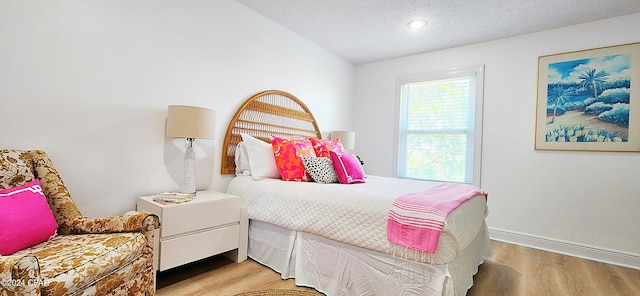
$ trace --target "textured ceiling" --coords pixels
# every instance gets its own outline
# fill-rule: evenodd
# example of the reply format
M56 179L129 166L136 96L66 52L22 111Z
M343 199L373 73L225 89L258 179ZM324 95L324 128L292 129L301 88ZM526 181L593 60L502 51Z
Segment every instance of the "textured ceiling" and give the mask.
M403 56L509 37L640 12L640 0L421 0L236 0L240 3L355 64L368 63ZM410 31L405 24L415 18L423 18L427 20L427 25L418 31Z

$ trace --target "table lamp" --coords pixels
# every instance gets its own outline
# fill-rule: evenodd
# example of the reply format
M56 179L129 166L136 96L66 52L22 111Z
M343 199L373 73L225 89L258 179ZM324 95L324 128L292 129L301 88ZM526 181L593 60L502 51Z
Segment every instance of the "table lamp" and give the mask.
M193 141L196 139L213 139L215 128L215 110L198 107L178 105L169 105L166 123L166 137L179 138L186 138L186 145L183 169L183 177L181 189L181 193L196 194L195 173L195 154L193 150Z
M345 149L354 149L355 147L355 132L349 131L332 131L330 135L331 139L332 140L337 139L339 138L341 143Z

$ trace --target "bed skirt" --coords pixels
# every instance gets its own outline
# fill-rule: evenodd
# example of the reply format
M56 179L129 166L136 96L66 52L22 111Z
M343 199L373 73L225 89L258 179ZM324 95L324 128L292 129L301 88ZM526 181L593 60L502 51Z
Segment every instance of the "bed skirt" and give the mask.
M283 279L295 278L296 285L311 287L329 296L346 295L443 295L451 296L464 295L473 283L473 276L478 272L478 266L491 254L486 223L469 246L463 250L462 254L447 264L435 265L409 260L335 241L305 232L298 232L260 221L250 220L248 255L254 260L280 273Z

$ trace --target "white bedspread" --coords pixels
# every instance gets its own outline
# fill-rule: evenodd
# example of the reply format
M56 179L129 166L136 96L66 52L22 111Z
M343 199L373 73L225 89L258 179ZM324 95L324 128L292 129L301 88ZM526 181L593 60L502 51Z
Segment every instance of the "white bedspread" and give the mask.
M243 205L247 207L250 219L259 220L297 231L303 231L360 247L424 262L444 264L457 257L483 227L483 221L487 214L487 206L484 196L477 196L466 202L448 216L441 234L437 250L434 256L426 256L422 253L407 249L395 250L386 238L386 228L389 209L396 198L404 194L424 190L439 183L374 176L367 176L366 183L349 185L339 184L322 184L311 182L288 182L276 179L253 180L250 176L237 176L230 182L228 193L242 198Z

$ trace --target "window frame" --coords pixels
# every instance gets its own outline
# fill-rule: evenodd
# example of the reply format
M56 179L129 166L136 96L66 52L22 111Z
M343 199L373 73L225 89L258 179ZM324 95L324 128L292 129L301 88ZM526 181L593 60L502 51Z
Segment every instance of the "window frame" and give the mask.
M402 143L405 139L407 133L402 133L400 129L402 117L401 114L401 88L403 84L431 81L458 78L473 75L476 77L476 83L475 100L470 100L468 107L474 110L471 114L473 117L474 123L467 132L469 135L467 143L467 156L471 156L472 168L469 170L467 166L465 179L470 178L470 184L480 186L481 180L482 133L484 92L484 65L449 70L429 72L424 73L400 76L396 77L395 100L394 154L393 165L395 169L395 176L399 178L414 179L410 177L402 176L403 168L400 158L404 156L405 151L401 151Z

